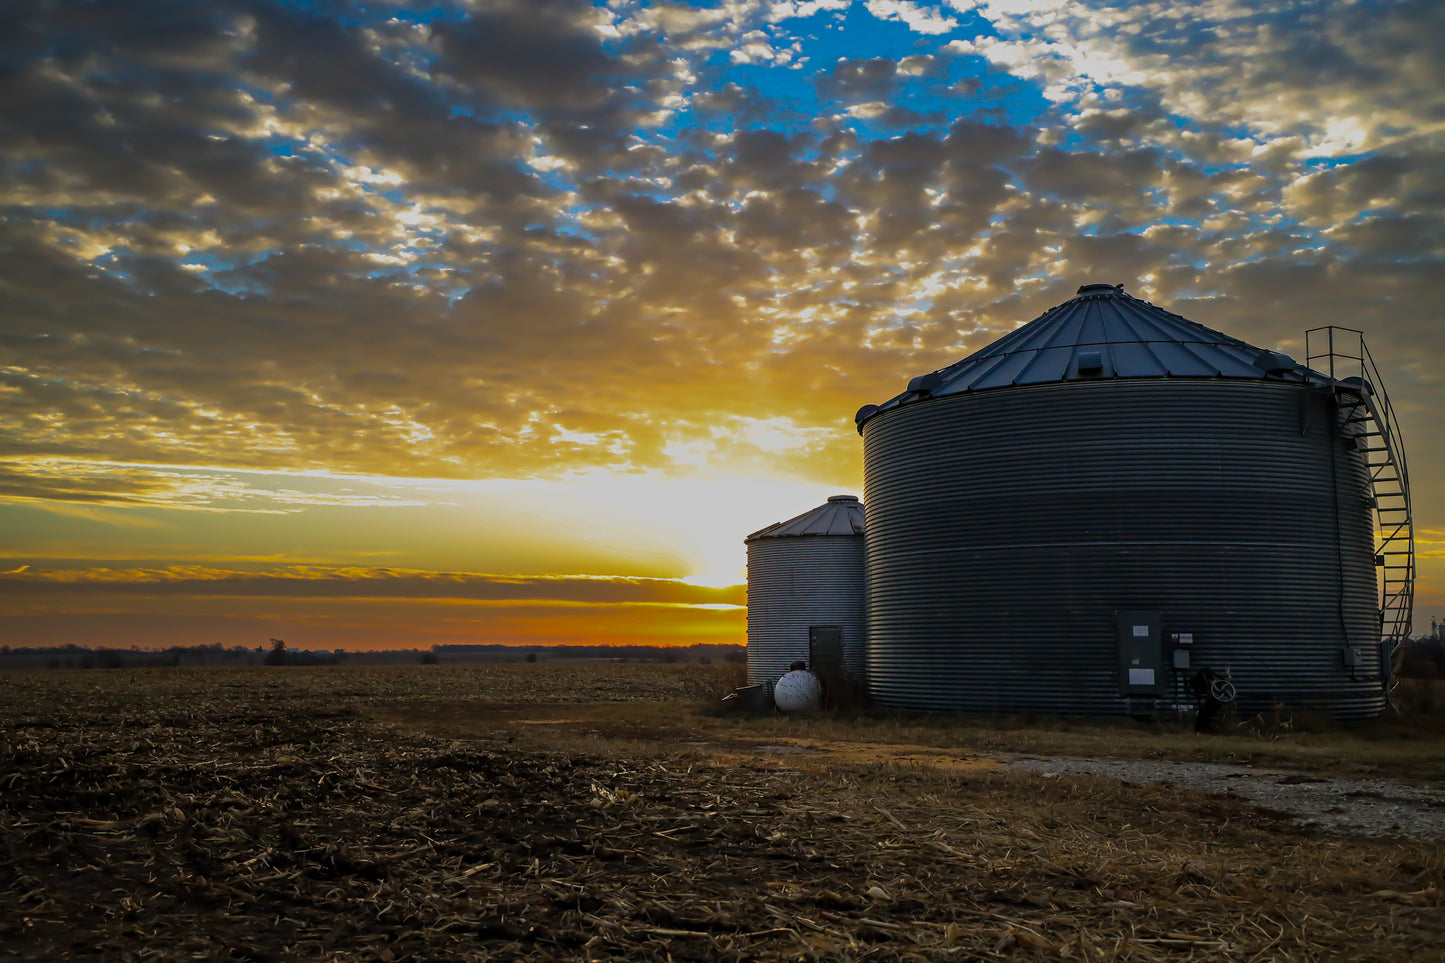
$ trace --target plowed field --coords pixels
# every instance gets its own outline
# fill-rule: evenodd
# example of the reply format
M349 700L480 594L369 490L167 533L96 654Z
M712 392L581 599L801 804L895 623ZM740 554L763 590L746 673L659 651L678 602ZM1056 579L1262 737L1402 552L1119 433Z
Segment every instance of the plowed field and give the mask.
M1093 776L1019 771L982 747L897 742L880 723L829 722L830 751L818 751L809 722L719 717L703 707L730 684L723 666L541 665L52 673L0 677L0 957L18 959L656 960L943 959L1440 959L1445 952L1445 849L1439 839L1369 839L1302 829L1280 813L1228 795Z

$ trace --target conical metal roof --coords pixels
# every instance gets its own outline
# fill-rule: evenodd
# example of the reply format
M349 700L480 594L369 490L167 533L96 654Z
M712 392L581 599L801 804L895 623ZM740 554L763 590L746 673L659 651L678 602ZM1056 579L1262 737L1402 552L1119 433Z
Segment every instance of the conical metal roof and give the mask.
M879 406L865 405L855 417L859 428L873 415L913 401L975 391L1068 381L1149 378L1206 378L1303 380L1314 373L1285 355L1259 348L1124 293L1122 284L1084 284L1076 296L961 361L913 379L905 392Z
M800 536L861 535L865 528L864 507L855 495L835 495L829 497L827 503L789 520L775 523L747 536L745 542L766 538Z

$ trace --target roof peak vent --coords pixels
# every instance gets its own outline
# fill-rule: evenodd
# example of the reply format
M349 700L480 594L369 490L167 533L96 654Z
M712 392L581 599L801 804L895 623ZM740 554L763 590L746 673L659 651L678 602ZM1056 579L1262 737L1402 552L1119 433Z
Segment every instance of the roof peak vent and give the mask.
M854 495L833 495L828 497L827 502L858 502L859 498Z
M1101 283L1088 283L1080 286L1077 290L1076 295L1092 294L1115 293L1124 294L1124 285L1121 283L1117 284Z

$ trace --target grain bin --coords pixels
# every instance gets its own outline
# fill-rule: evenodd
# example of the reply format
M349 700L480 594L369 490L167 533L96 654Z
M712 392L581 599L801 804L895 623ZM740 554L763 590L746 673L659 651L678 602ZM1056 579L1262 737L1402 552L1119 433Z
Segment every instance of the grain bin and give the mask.
M856 415L864 446L869 694L878 705L899 709L1111 715L1152 711L1186 700L1188 675L1206 666L1232 679L1244 714L1280 705L1320 708L1339 716L1375 715L1385 702L1371 466L1348 387L1275 352L1265 351L1125 294L1120 285L1089 284L1068 301L957 363L913 379L906 392Z
M855 680L861 680L864 651L864 507L854 495L834 495L824 505L784 522L775 523L746 537L748 557L748 636L747 659L749 683L777 682L795 661L810 661L811 639L825 645L840 644L846 671Z

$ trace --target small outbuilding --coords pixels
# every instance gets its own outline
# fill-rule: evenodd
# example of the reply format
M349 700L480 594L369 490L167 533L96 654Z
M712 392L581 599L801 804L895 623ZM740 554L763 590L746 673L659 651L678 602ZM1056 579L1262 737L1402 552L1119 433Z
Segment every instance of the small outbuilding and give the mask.
M748 582L748 630L747 667L749 684L774 683L789 671L792 662L835 658L840 652L844 671L856 683L862 680L864 652L864 508L855 495L834 495L822 505L792 519L766 527L746 537Z

